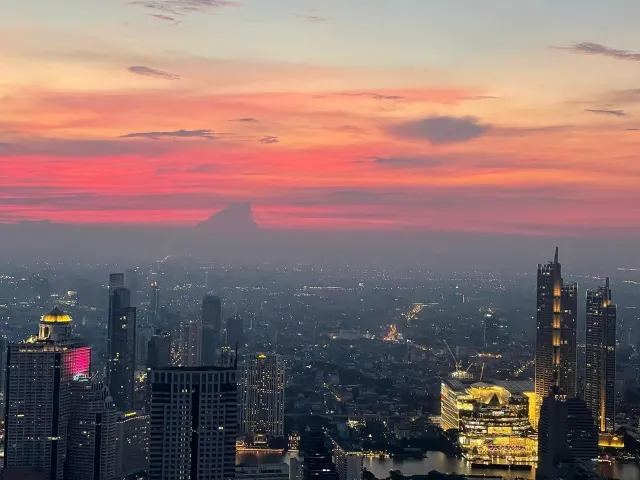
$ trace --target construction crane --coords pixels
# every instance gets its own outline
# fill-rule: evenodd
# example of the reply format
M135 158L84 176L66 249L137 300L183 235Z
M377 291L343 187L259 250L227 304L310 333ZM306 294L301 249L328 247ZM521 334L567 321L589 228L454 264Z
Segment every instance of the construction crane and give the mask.
M462 362L457 359L449 345L445 339L443 341L447 348L450 354L454 361L455 371L450 374L452 378L469 380L473 378L473 375L469 371L472 365L471 363L465 371L462 367Z

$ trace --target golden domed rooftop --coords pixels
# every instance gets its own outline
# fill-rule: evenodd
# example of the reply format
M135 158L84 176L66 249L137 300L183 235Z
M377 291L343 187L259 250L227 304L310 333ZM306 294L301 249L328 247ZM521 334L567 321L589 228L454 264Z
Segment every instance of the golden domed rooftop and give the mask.
M56 306L52 311L41 317L41 323L70 323L72 320L71 316L66 313L62 311Z

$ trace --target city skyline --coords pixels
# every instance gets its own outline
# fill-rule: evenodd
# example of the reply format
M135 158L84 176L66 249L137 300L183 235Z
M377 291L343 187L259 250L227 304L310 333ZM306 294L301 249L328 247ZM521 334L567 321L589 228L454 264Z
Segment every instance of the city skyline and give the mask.
M15 5L0 7L0 56L4 59L0 88L0 223L47 220L65 224L194 225L233 204L251 202L257 225L268 230L396 230L406 228L533 235L550 233L594 236L638 236L640 168L632 159L640 144L638 65L640 40L635 23L640 7L636 1L615 0L606 7L595 1L526 1L510 7L498 0L451 2L439 0L369 1L366 5L341 1L283 0L271 5L259 0L217 2L188 0L63 3L24 0Z

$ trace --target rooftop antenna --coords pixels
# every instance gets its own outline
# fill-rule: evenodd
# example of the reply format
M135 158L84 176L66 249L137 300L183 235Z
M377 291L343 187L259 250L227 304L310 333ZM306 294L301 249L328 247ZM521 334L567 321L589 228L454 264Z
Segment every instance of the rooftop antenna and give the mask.
M556 247L555 252L554 263L557 264L558 264L559 258L559 251L558 247Z

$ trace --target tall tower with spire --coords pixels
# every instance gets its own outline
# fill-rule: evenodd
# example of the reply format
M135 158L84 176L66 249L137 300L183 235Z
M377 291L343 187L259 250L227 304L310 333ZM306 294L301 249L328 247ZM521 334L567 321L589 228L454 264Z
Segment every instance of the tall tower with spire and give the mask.
M537 294L535 372L535 388L537 403L535 422L537 426L540 408L543 398L549 395L552 390L571 397L576 397L576 385L577 355L576 344L577 310L577 285L573 283L564 284L559 256L558 248L556 248L553 262L538 265L537 276Z

